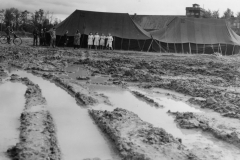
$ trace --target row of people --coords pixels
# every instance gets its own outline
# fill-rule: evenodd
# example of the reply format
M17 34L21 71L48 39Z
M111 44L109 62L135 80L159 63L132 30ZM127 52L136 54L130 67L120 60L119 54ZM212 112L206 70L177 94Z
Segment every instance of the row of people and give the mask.
M40 30L40 33L37 28L34 28L33 33L33 46L37 46L38 45L38 41L40 46L41 44L42 46L47 45L46 42L46 35L47 33L46 28ZM38 40L39 38L39 41Z
M113 50L112 43L114 39L113 38L110 33L106 37L103 33L100 37L99 35L96 31L96 33L94 36L92 33L91 31L90 34L88 36L88 49L91 49L93 45L94 47L95 45L95 49L98 49L99 45L101 50L105 48L105 46L109 49ZM75 31L73 46L74 44L74 49L77 48L81 47L80 46L81 33L80 33L78 29L76 32ZM54 27L51 32L50 30L51 41L51 45L54 47L55 47L56 39L56 32ZM69 38L68 35L68 30L66 30L63 36L62 35L63 39L64 43L63 42L64 47L67 46Z
M97 31L94 36L91 31L90 34L88 36L88 49L91 49L92 46L95 46L95 49L98 49L99 45L101 50L102 49L105 47L105 44L106 44L106 48L107 47L109 49L113 50L112 44L113 40L113 38L109 32L108 36L105 36L103 33L100 37ZM106 39L107 41L107 43L106 43L105 42Z

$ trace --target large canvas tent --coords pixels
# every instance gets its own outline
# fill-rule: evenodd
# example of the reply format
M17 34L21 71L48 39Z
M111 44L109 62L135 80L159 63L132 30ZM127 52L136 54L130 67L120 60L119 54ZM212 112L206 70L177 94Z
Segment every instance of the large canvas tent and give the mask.
M87 36L91 31L94 35L96 31L100 34L104 33L107 36L109 32L114 38L113 45L114 49L125 50L148 50L150 45L152 41L151 35L145 31L130 18L129 14L125 13L116 13L96 12L90 11L76 10L68 17L62 22L56 26L57 42L58 46L62 44L61 38L67 29L69 32L68 36L71 36L69 44L73 44L73 36L78 29L82 35L81 42L81 47L87 47Z
M240 47L240 37L233 31L225 20L215 19L204 19L194 18L180 17L176 17L162 29L155 31L150 32L155 40L157 40L157 43L153 43L153 48L161 52L168 52L191 53L211 53L218 52L224 55L229 55L234 54L239 52Z
M138 15L134 14L136 15L131 15L131 17L135 23L136 23L145 30L147 31L151 31L158 30L163 28L176 17L184 17L179 15L178 16L172 15Z

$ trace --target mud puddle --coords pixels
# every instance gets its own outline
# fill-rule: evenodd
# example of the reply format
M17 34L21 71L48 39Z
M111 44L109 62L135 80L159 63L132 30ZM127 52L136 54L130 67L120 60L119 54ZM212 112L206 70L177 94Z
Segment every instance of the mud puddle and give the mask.
M186 112L204 112L201 110L190 106L184 102L177 100L170 99L165 96L153 95L150 97L150 94L143 91L141 92L146 94L155 101L164 106L163 108L159 108L151 106L145 102L137 98L129 91L121 89L115 87L105 86L101 86L91 85L90 89L99 93L103 93L105 95L109 97L110 101L114 107L110 107L103 104L94 107L94 109L105 110L111 111L117 107L126 109L135 113L144 121L146 121L154 125L154 126L163 128L174 136L182 139L184 145L188 148L195 151L197 153L205 153L214 159L227 160L235 160L240 159L240 153L239 149L229 144L219 140L210 135L203 132L199 130L192 130L180 129L176 124L173 117L166 112L169 110L173 111ZM204 157L204 155L199 157Z
M65 70L70 73L67 73L67 74L70 78L75 79L80 76L83 77L89 77L90 75L90 73L87 69L80 65L70 65L72 66L67 66L69 67L65 68Z
M20 124L19 119L22 112L24 108L25 100L24 93L25 95L26 88L27 87L22 84L18 83L5 82L4 84L0 84L0 127L1 125L0 134L0 159L3 160L7 160L11 159L9 158L5 155L5 153L9 148L17 143L19 138L19 132L18 127L20 127Z
M48 109L52 115L54 120L56 124L58 141L63 155L63 159L66 160L70 159L75 160L79 160L87 158L100 158L101 160L112 159L118 159L118 157L115 153L113 148L109 143L107 139L101 132L93 122L89 115L87 110L82 108L77 105L75 99L70 96L67 92L58 87L54 84L39 77L33 75L24 71L15 71L11 73L20 75L22 77L28 77L32 81L40 86L43 95L46 99L48 103L49 108Z

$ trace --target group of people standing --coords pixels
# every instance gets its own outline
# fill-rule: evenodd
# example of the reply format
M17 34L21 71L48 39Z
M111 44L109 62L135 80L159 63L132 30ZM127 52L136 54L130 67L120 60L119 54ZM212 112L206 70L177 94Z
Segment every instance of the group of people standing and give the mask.
M91 49L93 45L95 49L103 49L105 48L113 50L113 48L112 43L114 39L113 38L110 33L106 36L103 34L100 36L97 31L95 35L93 35L91 31L90 34L88 36L88 49ZM78 29L74 34L74 38L73 45L74 49L76 48L80 48L81 40L81 34ZM56 31L54 27L50 32L51 42L51 46L54 47L55 47L56 39ZM69 41L68 30L66 30L64 34L61 38L63 38L63 47L66 47Z
M38 45L44 46L47 45L46 40L46 32L47 34L46 28L40 30L40 33L37 28L34 28L33 33L33 46L37 46ZM39 44L37 43L39 42ZM39 38L39 41L38 40Z
M92 46L95 46L95 49L99 49L97 48L100 47L100 49L104 49L106 45L106 48L113 50L112 44L113 40L113 38L109 32L108 36L105 36L103 33L100 37L97 31L94 36L91 31L90 34L88 36L88 49L91 49ZM107 43L105 42L106 40L107 42Z

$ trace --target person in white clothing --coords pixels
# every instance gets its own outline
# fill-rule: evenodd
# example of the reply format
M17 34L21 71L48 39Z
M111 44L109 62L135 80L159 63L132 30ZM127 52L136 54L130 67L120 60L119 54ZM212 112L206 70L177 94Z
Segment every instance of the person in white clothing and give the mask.
M105 41L106 37L103 33L100 37L100 49L104 49L105 45Z
M94 42L95 50L98 49L100 37L98 34L98 32L96 32L96 34L94 36Z
M112 44L113 38L109 32L109 35L107 37L107 43L106 47L109 49L113 50Z
M91 49L92 44L93 46L93 42L94 36L92 34L92 32L90 32L90 34L88 36L88 49Z

